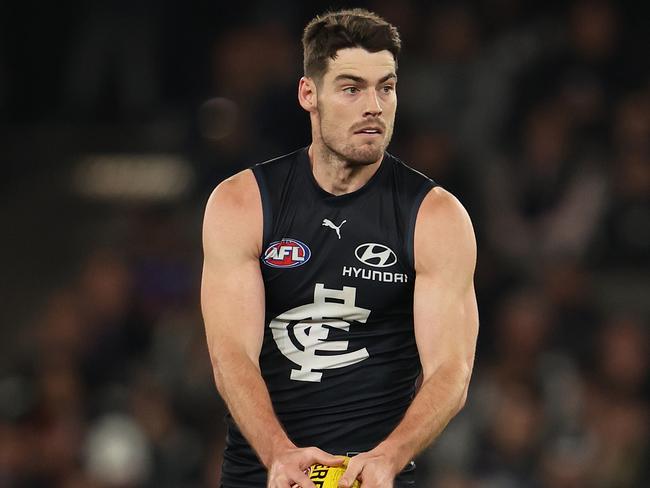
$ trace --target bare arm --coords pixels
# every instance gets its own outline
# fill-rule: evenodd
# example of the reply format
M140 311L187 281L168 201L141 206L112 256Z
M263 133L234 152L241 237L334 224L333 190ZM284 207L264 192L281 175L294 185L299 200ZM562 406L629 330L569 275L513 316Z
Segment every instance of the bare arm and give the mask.
M419 211L415 231L415 260L416 276L414 296L414 319L416 340L423 370L423 383L401 422L388 437L373 450L353 458L340 486L348 488L356 477L362 480L364 488L383 488L390 485L398 472L418 453L432 442L464 405L473 364L478 327L478 314L473 282L476 254L475 238L469 217L458 201L442 188L435 188L427 195Z
M212 194L206 207L203 229L204 261L201 294L201 301L208 345L217 387L241 431L269 471L269 487L290 487L295 481L305 488L314 488L302 470L314 463L340 464L338 459L314 448L298 450L285 433L274 413L269 393L260 372L259 361L264 329L264 287L259 264L262 241L262 212L259 191L252 172L247 170L221 183Z

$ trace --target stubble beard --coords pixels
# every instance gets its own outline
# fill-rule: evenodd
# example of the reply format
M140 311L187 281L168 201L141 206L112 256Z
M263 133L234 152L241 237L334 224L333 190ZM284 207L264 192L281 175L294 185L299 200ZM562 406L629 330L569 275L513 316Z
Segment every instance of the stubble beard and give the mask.
M329 137L323 129L323 116L320 119L320 135L325 150L332 156L341 161L357 165L368 165L378 162L383 156L384 152L392 137L393 127L386 124L383 141L379 142L360 144L356 145L347 141L339 141L334 137Z

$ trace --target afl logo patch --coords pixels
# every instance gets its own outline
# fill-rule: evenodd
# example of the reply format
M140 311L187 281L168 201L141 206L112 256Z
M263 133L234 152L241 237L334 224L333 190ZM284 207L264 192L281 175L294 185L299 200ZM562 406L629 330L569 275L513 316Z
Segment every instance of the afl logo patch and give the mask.
M392 266L397 262L397 256L391 249L384 245L375 243L365 243L358 246L355 250L355 255L360 262L369 266L381 268Z
M310 259L311 251L307 245L295 239L282 239L284 240L274 242L269 245L264 254L263 262L270 267L283 268L291 268L303 265Z

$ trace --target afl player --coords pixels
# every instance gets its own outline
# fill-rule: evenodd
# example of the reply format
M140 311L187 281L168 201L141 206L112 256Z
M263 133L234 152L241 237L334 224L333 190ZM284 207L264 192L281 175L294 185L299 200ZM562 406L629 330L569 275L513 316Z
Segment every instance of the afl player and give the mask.
M465 402L474 357L478 320L473 280L476 253L473 229L465 209L452 195L386 151L392 135L397 103L397 57L401 46L397 30L377 15L360 9L331 12L313 19L303 32L304 74L298 86L298 102L310 115L312 138L310 146L250 168L220 183L207 202L204 223L204 262L201 299L209 349L218 390L228 406L228 433L222 473L222 488L316 488L304 472L311 464L341 465L343 455L353 456L338 486L349 487L358 479L364 488L415 487L413 457L436 438Z

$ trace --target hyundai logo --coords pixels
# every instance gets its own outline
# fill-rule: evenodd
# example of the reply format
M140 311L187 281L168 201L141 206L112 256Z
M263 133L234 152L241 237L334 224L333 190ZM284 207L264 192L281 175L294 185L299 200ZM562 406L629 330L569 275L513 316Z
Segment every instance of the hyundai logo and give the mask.
M365 243L358 246L355 250L355 256L363 263L369 266L381 268L392 266L397 262L397 255L389 248L381 244L373 243Z

